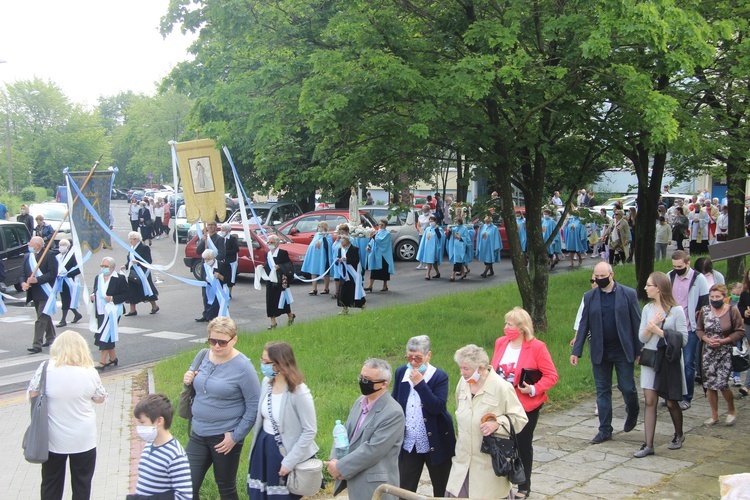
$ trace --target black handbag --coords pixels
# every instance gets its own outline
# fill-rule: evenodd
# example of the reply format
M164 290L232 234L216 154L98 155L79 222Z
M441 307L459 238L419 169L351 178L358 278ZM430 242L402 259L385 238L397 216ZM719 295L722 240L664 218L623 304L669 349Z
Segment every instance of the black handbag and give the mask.
M188 420L188 428L189 426L188 434L190 434L190 422L192 419L192 406L196 393L194 383L187 386L185 386L179 396L178 409L177 413L180 417ZM201 364L209 349L202 349L197 357L197 363L193 366L190 367L191 372L197 370Z
M639 359L639 365L653 368L655 367L656 357L657 351L643 348L641 351Z
M128 276L127 280L129 284L135 285L139 285L141 282L141 280L136 271L134 267L131 267Z
M510 438L504 438L492 435L483 437L480 452L491 455L493 469L496 475L500 477L507 477L512 484L521 484L525 482L526 478L523 466L518 450L518 446L516 434L510 418L506 415L510 428L509 432Z
M732 370L736 372L742 372L750 369L750 350L747 339L743 339L741 343L741 347L733 347L731 360L732 362Z

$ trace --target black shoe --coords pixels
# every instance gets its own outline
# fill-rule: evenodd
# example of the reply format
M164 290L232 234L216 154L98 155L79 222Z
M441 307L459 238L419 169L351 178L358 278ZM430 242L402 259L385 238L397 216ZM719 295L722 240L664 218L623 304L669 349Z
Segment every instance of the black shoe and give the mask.
M119 362L119 358L115 358L114 360L110 360L110 361L106 363L106 366L113 366L111 365L117 366Z
M590 442L592 444L600 444L606 441L611 440L611 435L607 435L602 433L603 432L599 432Z
M72 322L70 323L75 324L82 319L83 315L78 312L74 310L73 309L74 314L74 318Z
M54 338L53 340L49 340L43 343L42 346L43 347L47 347L51 346L54 341Z
M67 322L65 320L61 320L58 324L55 325L58 327L63 327L67 325Z
M157 313L161 310L160 309L157 305L156 309L152 309L149 314L150 314L152 315Z
M135 316L137 315L137 311L132 311L134 312L129 312L123 315L126 316Z
M35 347L32 347L27 349L27 351L31 354L36 354L42 352L42 349L40 348Z
M638 415L638 413L632 414L634 415L629 414L626 419L624 424L623 429L624 432L628 432L632 431L635 427L637 423Z
M199 318L197 318L196 317L195 322L208 322L209 320L207 318L203 317Z

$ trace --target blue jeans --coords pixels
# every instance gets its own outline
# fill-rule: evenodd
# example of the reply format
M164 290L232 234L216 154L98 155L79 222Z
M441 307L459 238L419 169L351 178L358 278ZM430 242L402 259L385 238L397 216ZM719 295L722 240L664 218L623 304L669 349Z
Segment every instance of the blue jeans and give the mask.
M614 367L617 375L617 386L622 394L626 407L627 415L637 415L639 411L639 400L634 378L634 363L627 360L623 351L615 354L605 352L602 361L598 364L592 363L592 368L597 394L597 402L600 423L599 430L603 435L611 436L613 432L612 423L612 372Z
M685 374L687 390L687 394L683 396L683 401L690 403L692 400L694 395L694 391L696 368L696 358L700 342L695 332L693 331L688 331L688 339L687 343L683 348L683 356L685 368Z

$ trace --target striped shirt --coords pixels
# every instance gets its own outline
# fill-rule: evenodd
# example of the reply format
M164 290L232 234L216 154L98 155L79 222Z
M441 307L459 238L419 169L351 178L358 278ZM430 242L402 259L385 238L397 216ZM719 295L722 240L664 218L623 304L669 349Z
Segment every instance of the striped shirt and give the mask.
M176 500L191 500L193 495L189 463L184 449L176 439L172 439L163 445L159 446L149 443L143 449L138 466L138 480L136 488L136 494L143 495L153 495L170 491L174 491Z

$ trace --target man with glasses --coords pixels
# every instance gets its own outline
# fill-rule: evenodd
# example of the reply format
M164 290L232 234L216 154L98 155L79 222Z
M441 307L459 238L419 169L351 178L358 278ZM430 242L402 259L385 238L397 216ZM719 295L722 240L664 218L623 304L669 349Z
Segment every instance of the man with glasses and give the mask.
M220 267L223 266L226 254L225 253L225 240L217 231L217 223L214 221L208 221L205 225L202 237L199 240L196 249L197 255L202 255L207 248L214 250L216 259Z
M375 490L380 484L388 483L394 485L400 484L398 464L399 452L404 438L405 418L401 407L388 392L393 372L389 363L381 359L371 358L366 361L360 372L359 383L362 396L354 403L345 425L350 440L349 454L337 460L332 452L330 461L324 462L329 472L336 480L334 496L348 487L349 499L372 498ZM382 495L381 498L396 499L390 495Z
M600 424L598 434L591 440L591 444L598 444L611 439L613 431L612 422L612 373L613 367L617 374L617 384L626 405L626 419L623 428L624 432L630 432L636 425L639 412L639 400L634 378L634 364L643 346L638 337L640 323L641 311L635 290L614 281L614 273L610 264L602 262L595 266L593 278L598 286L584 294L584 308L569 362L574 366L578 366L578 358L582 356L584 343L590 333L590 351L592 368L597 394L597 403Z
M683 348L683 355L687 392L679 406L684 410L690 409L693 398L696 372L696 357L700 341L695 333L697 321L697 311L709 303L709 286L704 276L690 267L690 257L684 250L677 250L672 255L673 270L668 273L673 289L673 295L678 304L682 307L686 317L686 322L688 329L688 342Z

